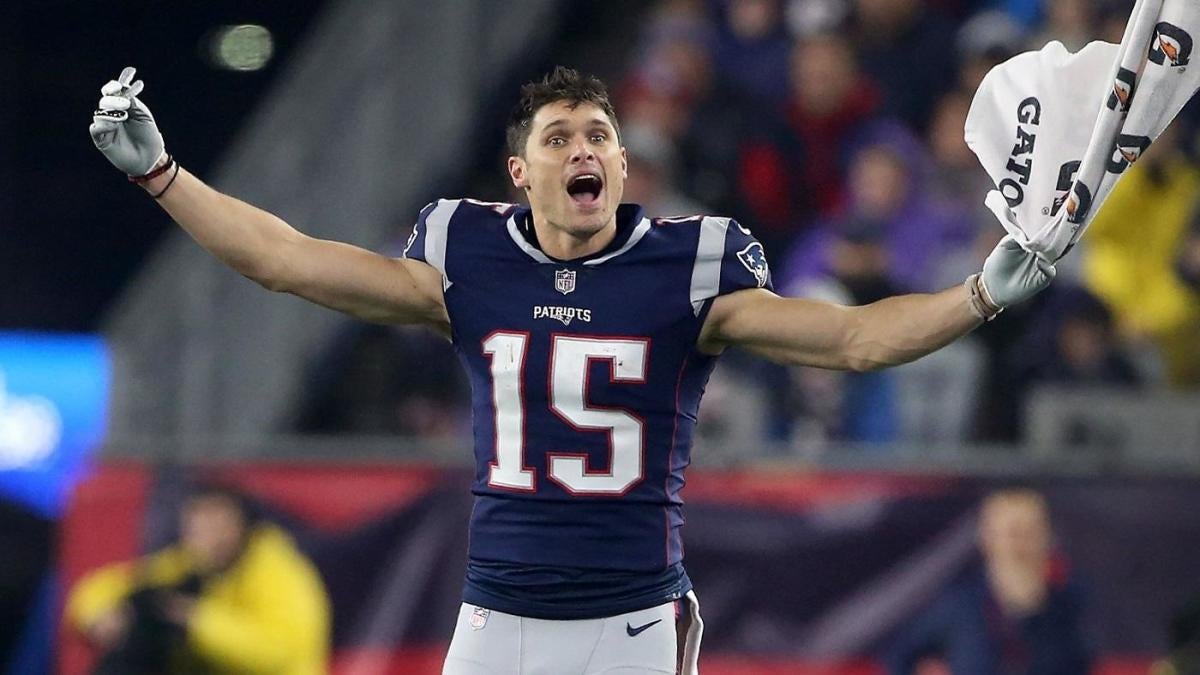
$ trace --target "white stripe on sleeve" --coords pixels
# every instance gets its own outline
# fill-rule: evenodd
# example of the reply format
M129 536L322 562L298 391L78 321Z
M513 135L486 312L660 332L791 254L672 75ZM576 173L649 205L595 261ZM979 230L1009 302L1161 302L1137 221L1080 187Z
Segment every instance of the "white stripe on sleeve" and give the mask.
M426 228L424 253L426 262L442 274L445 288L449 287L451 283L447 276L446 269L446 251L448 236L448 227L452 216L462 200L439 200L438 205L430 212L425 221Z
M729 218L704 217L701 222L700 232L691 280L690 297L694 313L698 316L703 306L704 301L717 295L719 291L722 261L724 254L726 233L730 222Z

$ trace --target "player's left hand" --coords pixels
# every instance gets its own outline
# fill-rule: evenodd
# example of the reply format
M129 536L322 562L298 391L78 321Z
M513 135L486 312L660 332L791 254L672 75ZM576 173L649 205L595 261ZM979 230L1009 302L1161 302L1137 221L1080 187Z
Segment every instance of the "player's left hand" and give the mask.
M1054 265L1037 254L1026 250L1010 235L1005 235L985 260L980 280L984 299L995 307L1001 309L1025 301L1047 287L1057 274Z

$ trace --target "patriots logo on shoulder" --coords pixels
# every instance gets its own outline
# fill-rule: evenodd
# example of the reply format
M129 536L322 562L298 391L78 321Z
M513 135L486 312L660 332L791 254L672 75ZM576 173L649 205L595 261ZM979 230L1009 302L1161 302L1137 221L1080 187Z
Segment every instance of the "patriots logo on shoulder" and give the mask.
M760 242L752 242L736 254L742 264L755 278L758 287L764 287L769 279L769 269L764 250Z

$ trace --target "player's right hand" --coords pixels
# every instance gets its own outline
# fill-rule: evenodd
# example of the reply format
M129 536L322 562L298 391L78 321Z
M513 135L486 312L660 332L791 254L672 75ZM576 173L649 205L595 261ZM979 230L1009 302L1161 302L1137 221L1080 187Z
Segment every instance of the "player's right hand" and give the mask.
M165 152L164 140L149 110L137 97L144 87L142 80L134 81L135 67L125 67L117 80L110 81L101 88L101 97L89 129L93 142L111 163L129 176L136 177L149 173Z

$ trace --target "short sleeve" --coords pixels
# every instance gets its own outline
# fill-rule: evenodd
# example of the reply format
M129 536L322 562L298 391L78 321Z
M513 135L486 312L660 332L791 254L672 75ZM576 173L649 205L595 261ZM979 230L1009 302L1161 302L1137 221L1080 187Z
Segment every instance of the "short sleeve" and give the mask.
M760 288L773 289L770 271L763 245L753 236L749 229L734 220L730 219L726 228L724 254L718 295L723 295L749 288Z
M403 250L402 258L426 261L425 252L428 234L428 227L427 220L429 215L438 205L439 200L430 203L421 209Z
M446 254L450 220L462 200L452 200L440 199L425 206L419 213L416 223L403 251L402 258L419 260L428 264L441 272L446 278Z
M756 240L747 228L729 218L703 217L699 224L699 232L691 279L690 298L694 312L699 316L706 302L718 296L750 288L772 288L769 268L762 244Z

